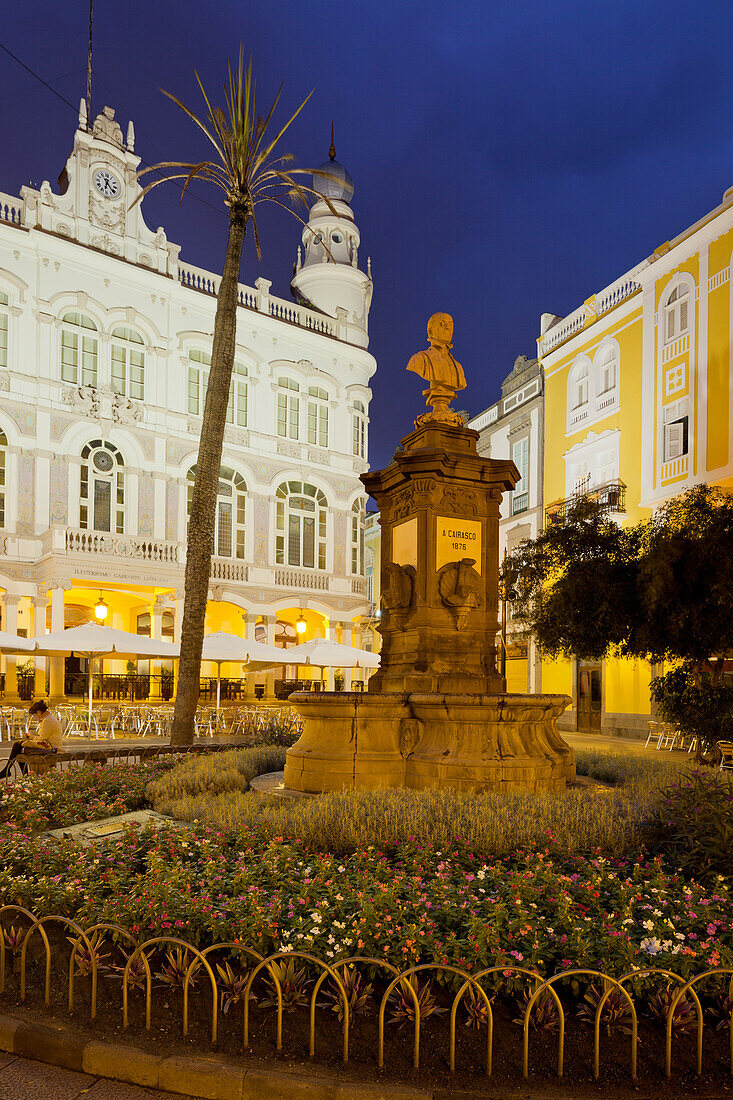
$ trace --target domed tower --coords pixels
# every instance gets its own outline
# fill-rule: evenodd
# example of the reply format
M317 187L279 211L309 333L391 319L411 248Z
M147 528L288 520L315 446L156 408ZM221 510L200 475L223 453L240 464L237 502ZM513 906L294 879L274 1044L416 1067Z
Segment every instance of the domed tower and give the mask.
M332 126L329 159L320 165L313 177L313 188L319 196L311 208L308 223L303 232L291 286L294 298L305 306L343 320L346 329L345 339L364 347L368 346L368 316L372 292L371 273L360 270L358 263L360 236L350 205L354 187L350 173L336 160Z

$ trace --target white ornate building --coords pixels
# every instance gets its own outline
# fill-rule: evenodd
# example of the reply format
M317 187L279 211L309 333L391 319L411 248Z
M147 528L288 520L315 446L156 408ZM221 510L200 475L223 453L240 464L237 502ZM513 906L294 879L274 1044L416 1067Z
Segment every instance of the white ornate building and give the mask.
M124 136L109 107L88 128L83 103L72 151L55 191L47 181L37 190L24 186L19 198L0 193L0 604L3 628L29 634L86 621L102 591L113 625L154 635L177 635L182 607L187 513L208 376L218 276L180 261L180 247L146 226L139 185L132 122ZM235 365L221 473L207 626L274 640L292 638L295 619L305 618L307 632L349 640L366 608L363 537L365 495L358 475L367 468L368 385L377 365L367 350L371 278L358 267L359 235L349 203L354 186L331 152L328 177L314 183L333 203L315 202L292 284L298 304L271 296L269 280L240 286ZM49 679L52 698L63 694L63 664L57 660L48 671L37 661L36 691ZM17 691L15 661L5 659L5 699Z

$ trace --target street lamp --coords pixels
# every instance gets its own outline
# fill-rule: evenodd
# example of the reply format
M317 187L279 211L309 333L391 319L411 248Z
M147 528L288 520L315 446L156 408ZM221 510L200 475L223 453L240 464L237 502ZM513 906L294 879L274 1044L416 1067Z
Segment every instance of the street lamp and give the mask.
M101 625L105 624L109 609L103 598L101 591L100 592L99 599L94 609L96 620Z
M501 646L500 671L502 678L506 679L507 631L507 603L516 600L517 593L513 586L514 580L513 570L509 568L507 552L505 548L499 579L499 596L501 603Z

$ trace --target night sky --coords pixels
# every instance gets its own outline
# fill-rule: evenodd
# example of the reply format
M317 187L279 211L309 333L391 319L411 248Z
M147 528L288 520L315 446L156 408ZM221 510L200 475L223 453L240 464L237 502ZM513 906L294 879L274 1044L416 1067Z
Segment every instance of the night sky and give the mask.
M236 55L240 40L253 56L264 104L284 81L281 118L315 86L315 93L283 145L304 168L326 159L331 121L335 121L337 156L355 178L353 209L362 234L361 261L371 256L375 284L369 335L379 369L372 383L370 458L374 467L386 463L422 405L420 380L404 371L408 356L425 345L425 319L436 310L449 311L455 318L454 352L465 368L469 386L456 403L474 414L494 401L517 354L533 355L542 312L567 313L719 203L724 190L733 184L733 8L726 2L517 0L357 2L350 0L239 0L95 0L93 116L109 103L123 127L134 118L137 153L147 161L203 158L207 147L190 122L158 90L163 86L197 109L201 106L192 71L197 67L207 88L218 94L228 57ZM85 91L88 0L4 0L1 42L76 106L71 110L5 54L0 52L0 190L15 194L24 182L55 181L71 148L78 101ZM146 198L143 210L151 228L162 224L189 263L219 271L224 258L226 215L164 186ZM273 292L286 298L301 227L282 210L262 216L263 260L247 244L241 278L250 285L260 273L273 280ZM216 206L219 192L198 192Z

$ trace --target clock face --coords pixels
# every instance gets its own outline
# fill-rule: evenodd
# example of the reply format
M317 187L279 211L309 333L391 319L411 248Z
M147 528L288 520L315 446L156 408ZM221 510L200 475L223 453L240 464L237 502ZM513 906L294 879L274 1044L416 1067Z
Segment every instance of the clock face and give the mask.
M116 198L120 191L120 184L114 175L108 169L99 169L94 173L93 180L95 187L101 195L107 198Z

